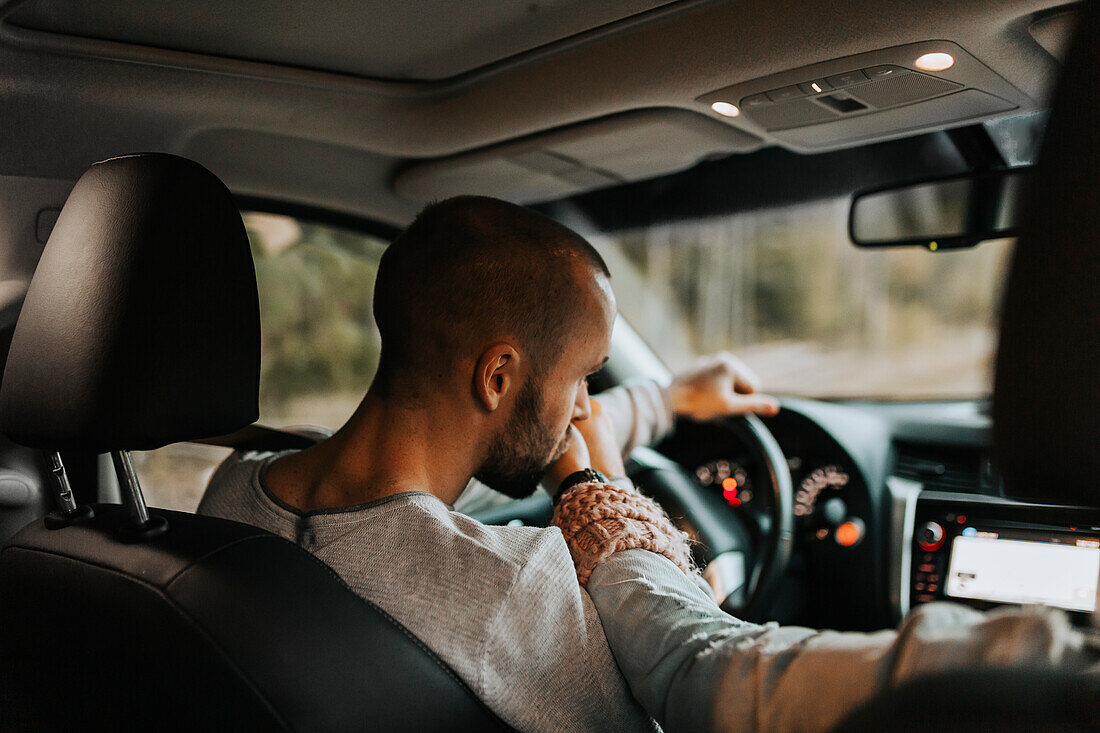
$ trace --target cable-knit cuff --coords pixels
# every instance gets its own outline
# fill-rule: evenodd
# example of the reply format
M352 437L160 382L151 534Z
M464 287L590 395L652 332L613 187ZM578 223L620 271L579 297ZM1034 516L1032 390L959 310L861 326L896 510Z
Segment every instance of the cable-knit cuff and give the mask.
M676 528L658 504L635 490L608 484L591 482L574 485L562 494L554 512L553 524L561 529L573 559L581 585L585 587L596 566L615 552L631 549L643 549L664 555L687 574L693 570L687 534Z

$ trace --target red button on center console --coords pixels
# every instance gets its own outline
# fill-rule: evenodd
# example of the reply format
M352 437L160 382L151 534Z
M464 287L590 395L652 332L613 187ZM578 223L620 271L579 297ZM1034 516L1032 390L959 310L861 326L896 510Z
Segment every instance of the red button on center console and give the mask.
M935 522L930 521L925 524L918 534L918 546L927 552L932 552L940 548L944 541L944 530L942 526ZM930 570L925 572L932 572Z

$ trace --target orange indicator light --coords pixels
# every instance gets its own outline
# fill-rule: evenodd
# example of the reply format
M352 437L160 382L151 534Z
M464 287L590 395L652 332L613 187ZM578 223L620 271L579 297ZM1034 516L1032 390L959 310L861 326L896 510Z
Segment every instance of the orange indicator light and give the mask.
M735 507L740 506L743 502L741 498L738 498L738 482L733 476L724 478L721 484L723 497L729 505Z
M861 527L852 521L846 521L838 526L835 531L835 537L838 544L845 547L849 547L855 545L861 540L863 532Z

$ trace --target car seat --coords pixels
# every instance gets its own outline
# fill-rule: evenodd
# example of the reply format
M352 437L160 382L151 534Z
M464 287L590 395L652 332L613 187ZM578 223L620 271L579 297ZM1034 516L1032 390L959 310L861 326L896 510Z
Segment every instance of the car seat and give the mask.
M354 594L330 568L289 541L243 523L147 508L128 452L230 433L257 418L260 335L256 285L248 239L231 195L215 176L194 162L162 153L119 157L96 164L80 179L64 206L33 277L13 337L0 393L0 432L46 453L57 478L62 509L26 526L0 552L0 730L236 729L294 731L507 729L439 657L383 610ZM123 492L123 505L77 505L60 455L62 449L111 454Z

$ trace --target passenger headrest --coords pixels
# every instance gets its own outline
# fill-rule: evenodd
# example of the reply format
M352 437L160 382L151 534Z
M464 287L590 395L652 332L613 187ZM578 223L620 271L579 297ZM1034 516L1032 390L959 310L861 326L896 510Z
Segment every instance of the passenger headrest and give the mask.
M1032 192L1004 296L1002 327L994 390L994 447L1010 496L1036 501L1081 505L1100 504L1100 355L1100 91L1095 80L1100 67L1100 2L1079 5L1077 35L1069 51L1039 157L1037 183Z
M213 174L194 162L166 154L138 154L98 162L80 178L64 206L37 266L15 329L0 390L0 430L19 443L46 449L114 450L151 449L176 441L225 434L254 421L258 415L259 319L255 274L243 221L228 190Z

